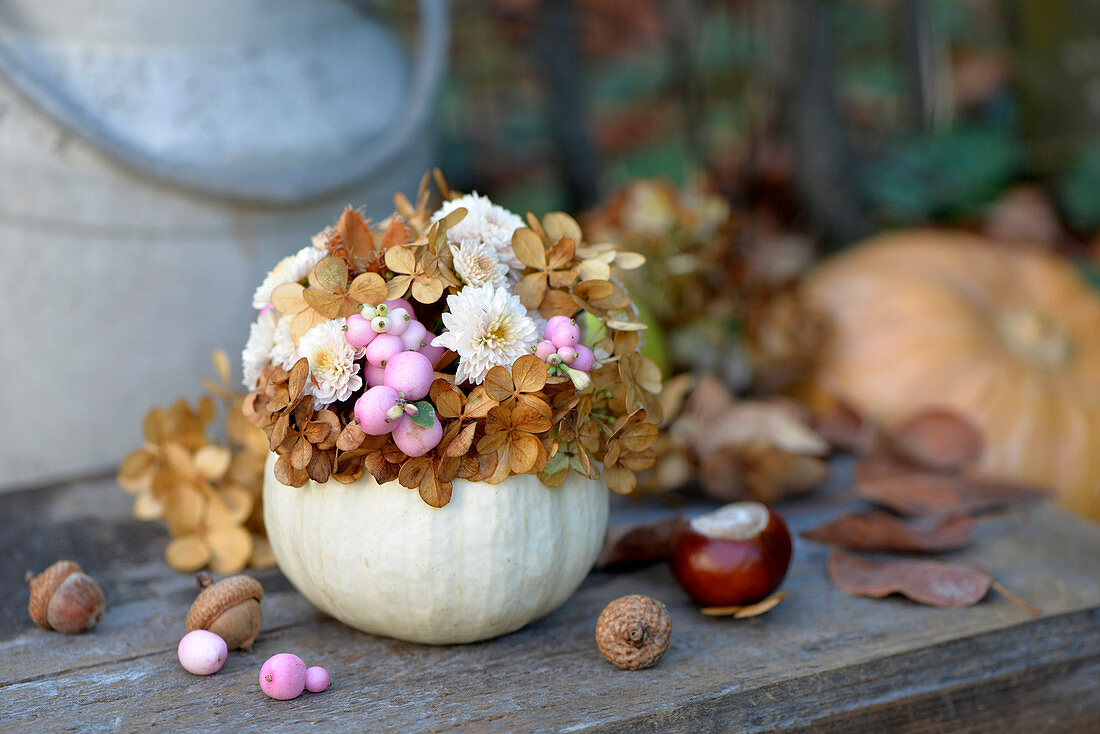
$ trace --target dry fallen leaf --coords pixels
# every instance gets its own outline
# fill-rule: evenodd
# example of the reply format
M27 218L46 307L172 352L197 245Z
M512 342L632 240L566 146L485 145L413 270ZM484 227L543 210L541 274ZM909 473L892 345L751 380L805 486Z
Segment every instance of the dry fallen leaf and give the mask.
M898 593L922 604L939 607L966 607L975 604L987 595L993 580L988 573L968 566L923 560L894 559L882 561L873 561L834 549L829 556L829 575L836 586L851 595L879 598Z
M794 407L787 403L776 401L752 401L739 401L726 410L711 423L699 426L696 435L700 453L705 454L720 447L751 442L762 442L786 452L814 456L825 456L829 450L830 446L803 421Z
M906 520L881 510L868 510L856 513L845 513L828 522L800 533L802 537L821 543L838 546L849 550L923 552L940 552L964 547L972 542L977 521L966 515L957 515L935 520Z
M918 412L900 423L891 433L891 449L900 457L915 464L932 469L947 471L957 470L980 459L985 443L980 429L964 417L945 409L934 408Z
M827 404L815 412L812 428L834 448L858 454L865 454L871 451L875 444L877 437L876 427L870 420L844 401L830 398Z
M656 562L668 557L671 552L677 536L685 521L682 514L678 512L673 515L659 520L631 525L609 527L602 550L596 562L597 569L620 564L635 564Z
M788 594L787 590L772 595L758 602L748 605L738 605L718 607L706 607L700 608L700 612L708 616L732 616L739 619L757 617L775 608Z
M1018 503L1050 498L1050 492L1006 481L985 478L933 473L914 469L881 459L862 460L857 467L856 494L876 504L908 516L937 516L961 514L978 514Z

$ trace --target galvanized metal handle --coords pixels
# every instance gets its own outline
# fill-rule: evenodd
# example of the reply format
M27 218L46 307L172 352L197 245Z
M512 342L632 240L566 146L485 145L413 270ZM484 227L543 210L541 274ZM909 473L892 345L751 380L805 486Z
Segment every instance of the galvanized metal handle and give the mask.
M127 165L164 181L204 194L250 203L272 205L297 204L327 196L354 185L394 163L396 158L413 144L413 136L421 134L433 108L435 98L444 75L449 45L449 28L446 0L418 0L419 36L410 89L402 118L394 123L393 132L366 149L312 166L288 176L273 176L268 180L243 180L223 170L177 161L167 162L134 148L128 141L88 114L64 95L57 94L49 84L0 43L0 72L8 82L54 119L79 136Z

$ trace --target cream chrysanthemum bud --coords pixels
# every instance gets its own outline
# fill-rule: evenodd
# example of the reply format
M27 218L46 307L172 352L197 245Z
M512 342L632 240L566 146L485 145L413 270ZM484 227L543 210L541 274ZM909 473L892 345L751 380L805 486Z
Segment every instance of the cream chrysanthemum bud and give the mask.
M445 331L433 340L432 344L454 350L459 356L456 378L457 382L482 383L490 369L495 366L510 367L519 357L530 353L538 338L536 328L519 299L505 288L487 285L478 287L468 285L458 293L447 297L448 312L442 315Z
M447 240L450 244L466 246L472 243L483 243L494 251L498 262L510 268L522 269L523 265L516 256L512 248L511 241L515 230L525 226L523 220L516 214L492 203L487 197L480 196L475 192L445 203L432 215L432 222L437 221L458 208L467 209L467 215L457 224L447 230Z
M267 275L264 280L254 293L253 298L253 308L262 309L270 303L272 292L282 284L303 281L316 264L325 257L325 252L311 245L294 254L281 259Z
M311 380L307 385L306 392L314 396L314 405L317 410L333 402L346 400L363 386L363 380L359 374L360 366L355 360L355 349L347 343L344 331L346 319L334 319L314 326L300 338L298 352L309 361Z
M495 251L486 243L474 240L468 240L458 246L452 245L450 247L453 257L455 271L468 286L503 285L507 282L508 267L499 262Z

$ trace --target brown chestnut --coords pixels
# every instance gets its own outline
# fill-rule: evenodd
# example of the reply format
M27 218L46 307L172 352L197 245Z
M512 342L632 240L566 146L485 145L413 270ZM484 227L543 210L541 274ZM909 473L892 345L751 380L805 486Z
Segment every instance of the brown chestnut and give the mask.
M669 562L673 575L684 590L701 606L727 606L752 604L765 598L779 586L788 569L792 552L791 536L783 518L759 502L739 502L727 505L692 520L682 528L676 540Z

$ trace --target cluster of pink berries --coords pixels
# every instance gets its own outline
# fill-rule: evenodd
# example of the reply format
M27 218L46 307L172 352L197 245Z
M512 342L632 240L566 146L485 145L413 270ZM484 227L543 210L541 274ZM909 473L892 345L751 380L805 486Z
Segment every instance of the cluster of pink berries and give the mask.
M535 355L546 362L548 366L548 374L569 377L577 389L584 389L590 382L587 372L593 367L595 359L593 351L580 343L580 330L574 319L558 314L548 320L544 333L544 339L538 343L535 349Z
M288 700L295 698L306 690L315 693L323 692L331 682L328 671L320 666L307 667L299 657L290 653L279 653L266 660L260 669L259 684L264 693L273 699ZM178 656L183 668L196 675L210 675L220 671L227 658L227 645L223 638L209 630L195 630L186 634L181 640L178 647Z
M361 429L369 435L391 434L399 450L412 457L421 456L434 448L442 438L442 427L430 402L425 400L434 377L434 363L445 352L444 348L430 345L435 337L416 319L411 304L403 299L394 299L375 306L363 305L361 314L348 316L345 337L350 345L361 350L366 360L365 374L368 390L356 401L354 412Z
M279 653L268 659L261 668L259 676L259 685L265 694L276 700L292 700L305 691L316 693L322 692L328 687L330 680L327 670L319 666L307 667L300 657L291 653Z

